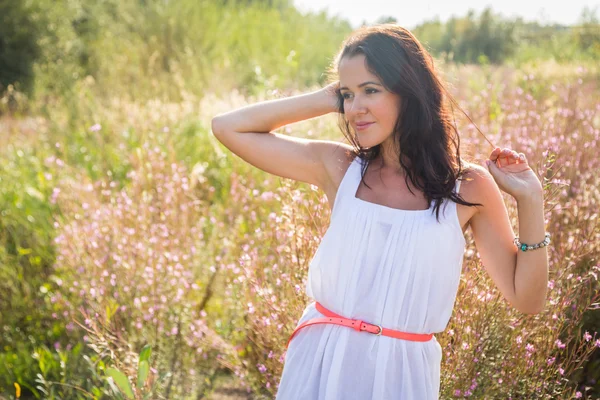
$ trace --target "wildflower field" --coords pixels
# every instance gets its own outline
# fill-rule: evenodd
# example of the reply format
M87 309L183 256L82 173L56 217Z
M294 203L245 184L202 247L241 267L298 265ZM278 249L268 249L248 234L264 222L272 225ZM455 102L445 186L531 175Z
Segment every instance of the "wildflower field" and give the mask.
M252 66L243 90L217 91L218 68L211 70L212 86L186 87L195 76L192 70L173 70L168 96L155 95L151 84L144 96L134 96L136 85L121 77L123 86L109 86L91 76L80 77L67 93L54 98L51 91L30 98L9 85L0 102L0 399L155 399L274 399L282 369L285 344L309 299L304 293L309 263L329 223L330 211L324 193L310 185L279 178L252 167L224 148L209 130L212 116L248 103L315 90L319 83L297 85L278 80ZM538 315L524 315L511 308L485 273L469 231L457 302L446 332L435 335L443 348L441 399L600 399L600 233L598 216L600 205L600 69L593 63L543 61L514 65L459 65L440 61L437 65L461 107L495 145L523 152L544 185L546 228L552 235L547 307ZM464 160L481 163L493 149L468 120L455 109ZM333 114L281 128L280 132L295 136L344 141ZM516 233L516 203L508 195L505 200ZM335 43L318 53L335 52ZM298 69L291 56L284 63Z

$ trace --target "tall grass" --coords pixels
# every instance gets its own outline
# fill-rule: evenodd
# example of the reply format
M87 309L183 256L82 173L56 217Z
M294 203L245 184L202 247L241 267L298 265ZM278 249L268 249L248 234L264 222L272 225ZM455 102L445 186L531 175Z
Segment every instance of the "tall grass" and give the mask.
M248 165L225 149L210 133L210 119L217 113L252 102L296 93L318 84L348 25L325 15L301 15L283 1L275 7L208 2L120 2L111 0L99 3L38 1L33 11L41 21L55 21L43 37L46 55L36 66L36 91L29 98L11 88L0 101L4 114L0 124L0 395L14 399L16 381L26 398L118 398L123 395L105 371L114 366L135 380L140 348L152 346L149 374L155 398L193 398L212 396L221 377L232 377L256 398L272 398L277 389L285 343L308 300L303 293L308 265L330 219L326 198L316 188L271 176ZM460 104L494 143L524 152L545 184L547 229L552 233L549 303L542 314L526 317L509 308L484 272L470 235L454 314L446 333L437 336L443 348L442 398L579 398L598 398L598 275L599 237L597 212L600 198L597 149L600 126L597 66L524 63L520 68L439 64ZM343 141L332 115L281 129L286 134ZM492 148L457 112L464 156L475 163L483 159ZM513 225L517 227L515 202L505 197ZM136 387L136 398L146 394Z
M45 119L3 119L2 199L3 203L3 285L11 298L2 297L3 338L5 345L0 366L4 393L14 393L13 381L40 398L89 398L89 393L117 396L117 390L105 376L105 367L114 365L134 378L139 350L146 344L153 346L150 375L161 382L154 395L181 399L212 392L219 377L230 372L257 397L273 397L282 368L284 345L308 299L303 292L309 262L329 221L329 209L324 195L313 187L277 178L249 166L220 145L208 131L209 118L224 109L280 94L269 92L260 96L188 97L185 101L170 103L156 100L141 104L116 97L96 111L95 123L80 129L62 129ZM571 398L578 391L589 398L597 397L595 359L600 343L597 336L598 250L598 169L599 103L594 95L599 85L594 71L574 68L560 78L551 70L518 71L505 68L444 67L460 104L494 143L524 151L545 185L547 228L553 235L549 300L543 314L524 316L509 307L482 268L470 234L455 311L445 334L437 336L444 350L442 377L442 398ZM332 115L282 129L287 134L342 140ZM459 120L465 157L476 163L492 149L464 118ZM81 90L81 107L92 109L96 101ZM506 197L512 223L517 227L515 203Z

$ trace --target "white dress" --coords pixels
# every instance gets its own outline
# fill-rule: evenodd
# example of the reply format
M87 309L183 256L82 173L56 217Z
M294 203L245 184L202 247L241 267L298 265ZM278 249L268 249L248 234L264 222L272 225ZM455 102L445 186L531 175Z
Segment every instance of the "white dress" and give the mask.
M339 186L332 211L330 224L309 266L306 294L326 308L346 318L359 319L391 329L414 333L438 333L444 331L451 316L458 288L466 242L458 219L456 203L446 199L440 208L440 223L436 220L432 202L428 210L401 210L365 201L355 197L361 178L361 161L357 156L348 168ZM439 398L442 349L435 337L426 342L416 342L359 332L347 327L330 324L320 324L302 328L291 341L284 359L284 366L276 396L276 400L350 400L432 400ZM309 319L324 316L316 310L314 300L305 309L297 325ZM458 179L455 191L459 191L460 183Z

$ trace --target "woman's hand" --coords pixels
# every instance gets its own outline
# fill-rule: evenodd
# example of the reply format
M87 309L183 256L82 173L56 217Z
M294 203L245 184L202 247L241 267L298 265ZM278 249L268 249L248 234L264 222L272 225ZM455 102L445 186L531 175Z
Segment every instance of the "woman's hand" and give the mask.
M489 171L501 190L511 195L518 200L530 196L538 196L543 194L543 188L537 176L529 166L526 158L523 153L517 153L516 151L506 148L501 149L497 147L492 152L486 161Z
M326 99L327 104L331 107L331 112L339 112L339 105L340 97L339 90L340 84L338 80L334 82L329 84L320 90L326 96L327 100Z

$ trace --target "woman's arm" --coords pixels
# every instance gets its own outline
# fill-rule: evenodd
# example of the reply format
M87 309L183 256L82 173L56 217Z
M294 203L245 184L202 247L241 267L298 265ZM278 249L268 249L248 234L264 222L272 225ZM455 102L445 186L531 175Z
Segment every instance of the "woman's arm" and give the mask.
M212 130L215 135L232 131L242 133L250 132L263 133L270 132L286 125L337 111L337 97L334 83L320 90L286 98L266 101L250 105L216 116L212 121Z
M547 294L548 278L548 262L547 247L525 252L518 250L517 255L517 265L515 275L515 292L518 299L527 309L539 312L544 308ZM534 244L544 240L545 234L543 189L517 199L519 234L519 240L523 243Z
M548 262L547 249L543 247L535 250L523 251L517 249L513 242L514 236L509 217L500 190L512 195L517 200L520 242L528 244L535 244L544 240L545 236L543 201L543 190L540 182L528 165L524 156L520 157L516 152L506 149L497 149L491 153L489 168L475 167L474 179L466 185L462 193L469 197L469 201L481 203L483 207L474 214L470 221L477 249L484 267L503 295L513 307L526 314L539 313L545 307L548 279Z
M341 144L340 142L299 138L271 132L271 131L288 124L337 111L336 82L318 91L286 98L261 102L216 116L212 121L212 130L216 138L236 155L259 169L278 176L312 184L324 189L331 182L326 162L336 155Z

